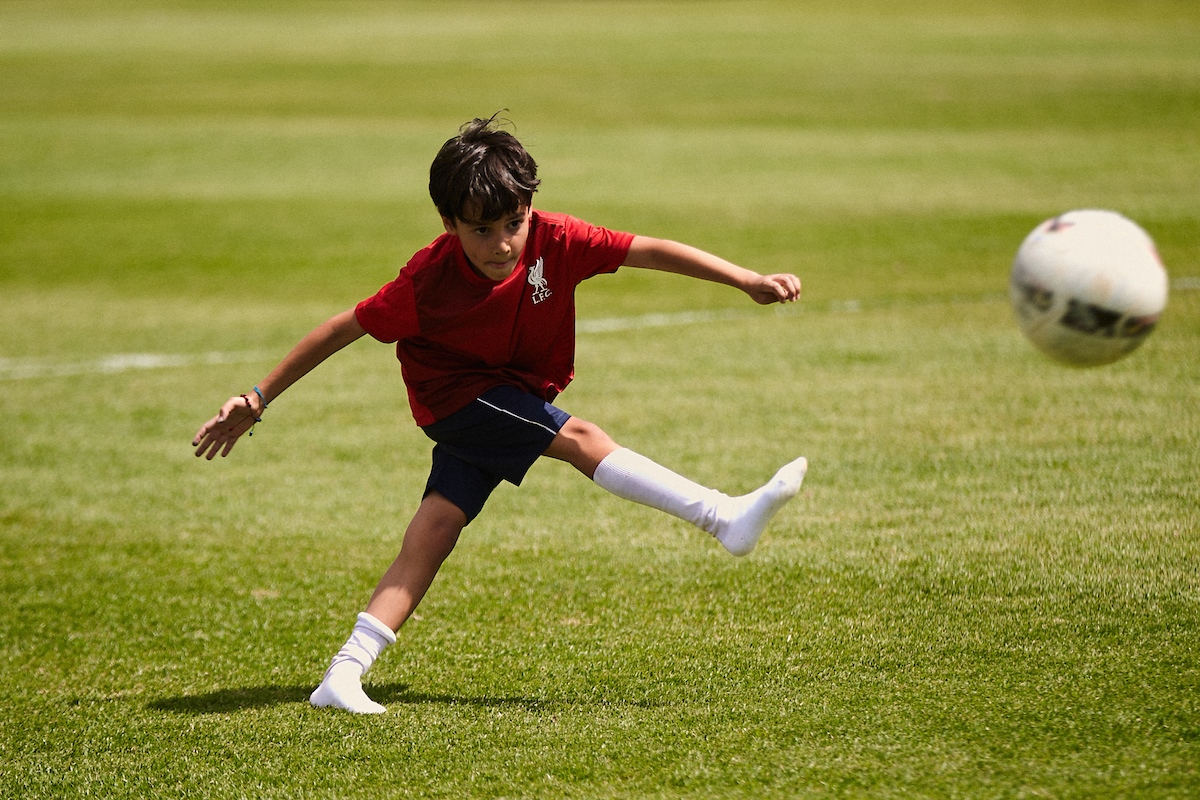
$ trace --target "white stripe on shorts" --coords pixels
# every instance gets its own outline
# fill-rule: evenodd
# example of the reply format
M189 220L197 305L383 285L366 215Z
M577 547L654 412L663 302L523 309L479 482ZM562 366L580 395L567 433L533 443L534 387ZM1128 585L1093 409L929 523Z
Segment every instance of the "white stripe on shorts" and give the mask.
M497 411L501 412L521 421L539 427L556 436L559 432L552 428L535 421L524 418L504 408L492 404L481 398L476 398L476 401L481 403Z

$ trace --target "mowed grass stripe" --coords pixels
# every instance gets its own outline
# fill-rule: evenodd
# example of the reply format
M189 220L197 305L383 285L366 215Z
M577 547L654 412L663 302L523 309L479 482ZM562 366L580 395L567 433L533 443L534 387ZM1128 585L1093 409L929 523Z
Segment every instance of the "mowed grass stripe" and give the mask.
M668 196L674 213L721 213L736 222L761 213L827 216L833 214L1044 212L1049 209L1119 204L1131 215L1168 215L1195 197L1196 168L1184 169L1198 145L1194 131L1174 129L1154 132L1155 147L1145 147L1146 131L875 129L863 131L824 127L749 126L678 131L664 127L623 131L567 131L560 125L536 126L523 122L519 126L549 180L537 200L550 205L656 207ZM168 121L130 117L73 116L64 118L0 118L0 191L22 201L87 200L323 200L385 201L426 206L427 165L445 126L337 118L223 120L203 117ZM1136 203L1112 197L1109 176L1116 171L1129 176L1121 191Z

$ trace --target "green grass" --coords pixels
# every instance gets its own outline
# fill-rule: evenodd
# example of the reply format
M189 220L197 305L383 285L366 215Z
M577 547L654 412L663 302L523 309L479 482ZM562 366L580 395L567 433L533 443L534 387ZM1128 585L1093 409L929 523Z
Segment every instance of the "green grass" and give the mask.
M1200 388L1200 15L1189 2L1093 3L866 3L105 3L0 2L0 627L0 796L881 797L1192 797L1200 792ZM197 463L189 437L230 392L247 390L310 326L373 292L439 230L423 184L430 157L463 120L505 107L543 169L539 204L619 228L690 241L762 271L795 270L805 279L805 301L782 311L752 307L730 290L629 270L581 288L578 377L562 404L661 462L726 491L750 490L797 453L812 463L805 487L750 558L735 560L687 525L610 497L560 463L539 464L521 489L502 487L466 534L414 619L369 675L369 690L390 712L369 720L309 709L305 699L396 549L427 472L428 443L412 424L390 348L360 341L273 404L267 421L224 462ZM1155 236L1175 283L1165 320L1141 350L1111 367L1080 371L1053 366L1019 337L1005 299L1008 266L1019 241L1041 218L1080 206L1117 208ZM599 321L695 311L703 321L602 331ZM115 353L179 357L179 366L103 371Z

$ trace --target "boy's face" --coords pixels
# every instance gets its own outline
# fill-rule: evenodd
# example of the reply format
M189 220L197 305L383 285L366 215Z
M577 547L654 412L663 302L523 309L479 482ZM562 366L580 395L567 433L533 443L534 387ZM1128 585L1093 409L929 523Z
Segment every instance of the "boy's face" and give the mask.
M479 273L492 281L501 281L510 276L519 262L529 231L529 207L522 206L512 213L490 222L471 220L442 218L446 232L459 238L469 263Z

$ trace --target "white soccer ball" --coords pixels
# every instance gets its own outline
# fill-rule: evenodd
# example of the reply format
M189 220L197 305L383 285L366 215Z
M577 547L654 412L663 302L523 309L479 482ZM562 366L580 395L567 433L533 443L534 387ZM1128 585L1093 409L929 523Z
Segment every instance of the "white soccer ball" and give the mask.
M1094 366L1114 362L1137 348L1154 328L1167 303L1168 278L1151 237L1135 223L1116 212L1100 210L1074 210L1040 223L1026 238L1017 251L1010 278L1010 297L1021 331L1041 350L1058 361L1077 366Z

